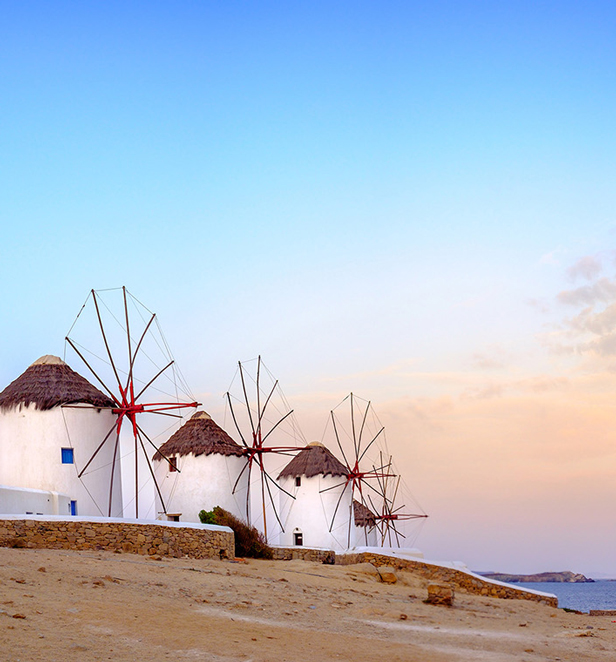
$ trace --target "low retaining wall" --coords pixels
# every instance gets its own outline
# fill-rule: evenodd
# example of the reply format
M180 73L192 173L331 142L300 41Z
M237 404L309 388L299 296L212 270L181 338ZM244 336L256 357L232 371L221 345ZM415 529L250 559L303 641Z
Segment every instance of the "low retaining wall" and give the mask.
M26 516L12 517L0 516L0 546L9 547L119 551L144 555L157 555L169 557L212 558L235 558L234 533L230 528L210 525L195 525L171 522L141 522L137 520L127 520L100 518L75 518Z
M430 581L447 583L455 585L457 589L468 593L498 598L511 599L521 599L539 602L554 607L558 607L558 599L554 596L522 589L496 581L491 581L467 571L441 565L366 552L355 554L342 554L336 556L336 564L344 565L368 562L378 567L383 566L389 566L401 570L407 570L421 576Z
M273 547L273 556L274 560L293 560L297 559L318 562L335 564L336 554L333 550L312 549L303 547Z

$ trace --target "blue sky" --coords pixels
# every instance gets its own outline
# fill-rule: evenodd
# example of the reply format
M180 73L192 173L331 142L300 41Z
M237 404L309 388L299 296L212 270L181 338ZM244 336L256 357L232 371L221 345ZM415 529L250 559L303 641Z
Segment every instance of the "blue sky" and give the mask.
M616 10L608 2L389 2L385 3L33 2L0 2L0 217L3 227L0 255L1 386L9 382L42 353L62 353L64 336L90 289L125 285L161 317L161 322L194 391L215 399L228 386L236 361L262 354L300 404L318 402L325 412L352 388L384 408L403 432L418 421L403 418L402 400L448 398L459 405L462 392L501 392L501 417L516 416L514 403L505 400L512 381L605 374L610 358L587 363L582 351L566 356L546 348L546 337L571 317L555 296L574 284L567 270L585 256L603 264L603 275L612 279L615 218ZM455 554L443 523L441 535L424 532L433 555ZM433 462L447 467L453 432L444 424ZM453 500L425 482L423 503L428 511ZM490 439L492 426L483 416L468 424L469 437ZM308 436L323 428L316 411L305 415ZM485 564L470 541L459 553ZM488 547L496 565L510 561L502 550ZM607 376L600 389L602 399L614 391ZM548 428L557 448L560 431ZM478 529L490 513L476 515ZM584 422L595 424L598 408ZM564 486L571 467L559 474Z

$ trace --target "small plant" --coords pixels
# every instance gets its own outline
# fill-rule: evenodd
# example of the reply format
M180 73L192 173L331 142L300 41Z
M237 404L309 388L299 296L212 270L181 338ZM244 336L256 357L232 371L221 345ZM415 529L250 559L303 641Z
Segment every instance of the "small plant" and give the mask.
M200 520L202 524L210 524L215 525L216 523L215 519L214 510L211 511L201 510L198 515Z
M222 508L217 506L211 511L200 510L199 514L199 518L202 524L211 524L230 527L234 532L235 542L235 554L240 557L271 559L273 558L273 552L272 548L268 546L264 537L256 528L249 525Z

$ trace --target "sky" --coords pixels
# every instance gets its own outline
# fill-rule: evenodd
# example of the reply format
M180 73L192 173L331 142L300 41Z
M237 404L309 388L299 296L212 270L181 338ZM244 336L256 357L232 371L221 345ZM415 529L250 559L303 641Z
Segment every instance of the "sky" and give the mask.
M8 384L41 354L64 354L64 338L90 289L125 286L157 315L186 379L204 407L217 418L238 361L261 356L280 382L307 439L320 440L330 410L351 391L370 401L386 428L389 446L416 499L430 516L415 543L430 559L461 560L474 569L519 572L564 570L616 577L616 413L616 131L616 10L611 2L310 2L0 2L0 339L0 388Z

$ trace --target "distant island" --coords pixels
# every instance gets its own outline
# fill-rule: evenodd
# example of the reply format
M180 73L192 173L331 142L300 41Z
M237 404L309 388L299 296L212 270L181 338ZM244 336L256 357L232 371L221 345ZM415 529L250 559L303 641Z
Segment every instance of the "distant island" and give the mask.
M499 573L486 572L478 573L487 578L508 583L525 583L544 582L567 583L581 583L594 582L593 578L588 578L582 574L566 571L561 572L548 572L526 575L522 575Z

